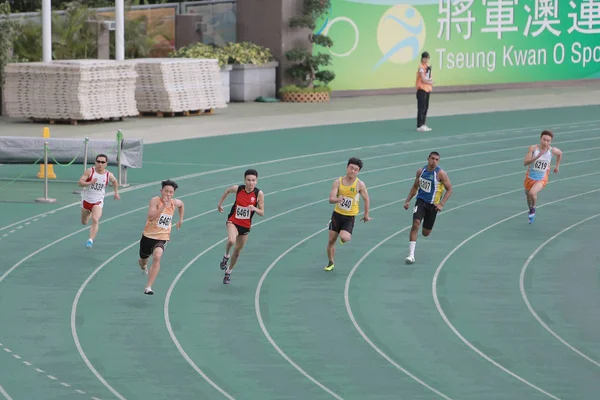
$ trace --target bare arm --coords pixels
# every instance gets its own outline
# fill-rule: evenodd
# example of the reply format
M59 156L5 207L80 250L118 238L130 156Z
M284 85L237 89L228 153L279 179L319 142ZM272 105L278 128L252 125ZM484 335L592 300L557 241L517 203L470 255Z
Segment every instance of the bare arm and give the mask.
M439 177L440 182L444 185L445 189L445 191L444 195L439 204L440 207L443 207L452 194L453 188L452 190L452 185L448 176L445 171L442 170L438 175Z
M167 206L166 204L161 204L160 198L157 197L150 199L148 213L148 218L151 220L157 219Z
M405 209L408 209L408 206L412 198L417 194L419 186L419 178L422 172L421 168L417 171L415 180L410 190L405 203Z
M218 209L221 213L223 210L222 205L229 193L236 193L238 189L239 185L234 185L226 189L219 201L218 205Z
M329 195L329 203L331 204L335 204L340 202L340 198L338 198L339 183L339 179L337 179L332 183L332 188Z
M179 219L176 225L176 229L180 229L184 219L184 205L183 201L180 200L175 198L174 203L178 210L179 215Z
M527 166L534 162L543 155L541 151L536 157L533 156L533 152L534 152L536 147L537 146L533 145L528 148L528 152L525 157L524 160L524 165Z
M261 189L261 191L259 191L257 198L257 207L254 207L254 212L260 216L264 216L264 194Z
M561 161L562 159L563 154L561 150L555 147L553 147L552 152L556 157L555 173L558 169Z
M365 221L366 222L370 220L369 214L370 206L370 200L369 196L368 191L364 182L360 181L359 180L358 187L359 193L363 199L364 203L364 215L361 219Z
M80 178L78 182L78 185L82 187L86 187L90 185L95 182L95 180L89 181L91 182L86 182L86 180L90 177L91 171L91 169L86 169L83 174Z
M118 192L118 181L114 175L115 174L109 173L109 179L112 184L114 193L115 200L120 198L120 196Z

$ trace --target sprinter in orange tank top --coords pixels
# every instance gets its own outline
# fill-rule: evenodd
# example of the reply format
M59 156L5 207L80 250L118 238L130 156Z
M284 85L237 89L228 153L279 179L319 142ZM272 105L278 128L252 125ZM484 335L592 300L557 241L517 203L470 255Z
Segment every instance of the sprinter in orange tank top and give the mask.
M264 193L256 186L258 179L258 172L253 169L247 169L244 174L244 185L234 185L226 189L218 203L218 211L222 213L224 209L222 205L229 193L235 193L235 199L227 219L226 223L228 238L224 256L220 264L221 270L225 270L225 275L223 281L224 284L229 284L231 279L230 275L234 268L241 252L247 241L252 224L252 219L255 213L264 217ZM230 258L231 256L231 264L227 267ZM230 252L232 247L234 247L232 254Z
M139 264L144 274L148 276L148 281L143 293L149 295L153 295L152 286L159 272L161 259L170 237L173 217L177 208L180 217L175 227L179 230L183 222L184 214L184 204L181 200L173 198L175 192L178 186L174 181L166 180L161 183L162 187L160 196L153 197L150 201L148 210L147 219L140 242L139 251ZM150 269L146 266L151 255L153 259Z

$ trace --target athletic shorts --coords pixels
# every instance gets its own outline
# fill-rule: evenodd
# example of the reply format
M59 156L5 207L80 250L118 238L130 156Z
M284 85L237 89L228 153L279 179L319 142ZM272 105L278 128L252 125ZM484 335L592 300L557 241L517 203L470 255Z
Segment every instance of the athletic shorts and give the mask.
M96 206L103 207L103 201L98 202L94 203L90 203L84 200L82 200L82 208L86 210L91 212L93 207Z
M349 216L343 215L333 211L329 225L329 230L339 233L343 230L351 234L355 223L355 216Z
M536 183L541 182L543 188L547 185L548 181L548 177L546 176L541 180L534 180L528 177L525 178L524 183L525 190L527 191L531 190L531 189Z
M431 230L434 225L438 211L435 204L426 203L424 200L420 198L416 200L413 212L413 220L417 220L422 221L423 227L424 229Z
M230 221L227 221L227 224L231 224L235 226L237 228L238 234L239 235L248 235L250 231L250 228L244 227L241 226Z
M140 259L146 259L150 257L153 253L156 248L162 248L164 252L167 245L168 241L164 240L151 239L142 235L139 248L139 253Z

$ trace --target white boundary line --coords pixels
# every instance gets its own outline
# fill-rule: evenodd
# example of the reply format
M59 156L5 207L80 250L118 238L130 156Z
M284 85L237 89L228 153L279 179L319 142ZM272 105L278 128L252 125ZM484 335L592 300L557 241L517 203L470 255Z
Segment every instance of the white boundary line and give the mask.
M10 396L4 389L0 384L0 394L2 394L5 398L7 400L13 400Z
M548 326L538 315L531 305L528 299L524 285L524 279L527 268L536 255L549 243L559 236L575 227L600 216L600 213L599 213L578 222L562 230L551 237L539 246L528 258L522 268L519 280L519 285L522 298L526 305L529 311L538 322L544 329L568 348L586 360L600 368L600 363L585 354L570 344Z
M553 399L560 400L560 399L526 380L508 369L492 359L467 340L452 324L444 312L439 301L437 293L437 282L440 272L447 261L455 252L472 239L492 228L502 223L510 220L522 215L527 212L523 211L494 223L470 236L453 249L441 262L435 272L432 282L432 294L438 312L446 324L459 339L473 351L490 363L523 383ZM566 197L543 204L536 208L539 208L574 198L582 196L600 191L599 188L594 190Z
M351 270L346 280L344 292L344 298L347 312L355 328L367 343L379 354L391 364L399 370L414 379L418 382L429 388L429 387L423 383L402 367L395 362L376 345L369 338L360 327L355 318L350 305L349 294L350 283L355 273L358 268L370 254L388 241L400 234L410 229L410 225L384 239L373 247L365 254L361 257ZM516 189L480 199L443 211L443 214L457 210L473 204L492 199L498 197L522 191L524 189ZM550 183L554 183L566 180L570 180L588 176L600 174L600 172L596 172L573 178L569 177L551 181ZM462 184L454 185L456 187L480 182L479 180ZM447 399L444 395L439 393L434 389L430 388L434 392ZM489 177L486 180L496 179L500 177ZM393 203L404 201L400 200Z
M1 276L0 277L0 282L2 282L11 272L28 259L48 248L55 244L59 243L67 238L72 236L83 231L87 230L88 228L86 227L74 232L59 239L43 247L32 253L20 261L12 267ZM142 209L145 209L147 207L141 207L141 208L127 212L122 214L105 220L100 223L109 221L131 213ZM81 351L82 357L83 355L84 362L88 363L87 358L81 348L81 344L77 344L78 339L76 335L76 331L75 330L74 340L76 341L76 345L78 347L78 351ZM596 138L584 138L586 139L575 140L577 141L586 140L591 140ZM383 147L380 145L377 145L373 146L367 146L367 148L379 147ZM107 384L107 388L112 391L113 390L111 386ZM432 140L437 138L432 138L430 139L423 139L423 141L427 141ZM180 196L181 197L192 195L197 193L191 193L186 195ZM53 213L58 210L54 210L52 211L45 214L48 214ZM465 143L464 146L474 144L472 143ZM301 158L306 157L310 157L310 155L308 156L296 156ZM95 373L95 369L91 369L94 374L97 374L97 370ZM226 240L225 238L224 240L213 246L216 246ZM186 356L185 351L183 351L182 355L184 355L184 359ZM515 137L517 138L510 138L517 140L521 138L519 137ZM207 214L208 212L206 212L199 215L199 216ZM166 309L168 309L167 301L165 304L166 305ZM267 220L261 221L261 222L265 222L270 219L269 218ZM86 284L88 283L84 283L84 286L82 286L84 289ZM176 337L174 341L175 342L177 347ZM513 129L510 131L514 131L518 129ZM481 142L483 143L487 143L490 141L485 141L487 142ZM588 149L583 149L582 151L586 150L590 150ZM78 296L82 294L78 292ZM522 132L522 129L517 130ZM469 134L470 137L474 134ZM135 245L135 243L134 242L131 246ZM98 268L97 271L98 271L102 268ZM77 297L76 295L77 302L79 297ZM494 150L490 152L494 152L497 150ZM341 163L337 163L333 165L336 165ZM209 212L214 212L214 210L210 211ZM80 288L82 293L83 289ZM303 206L299 208L303 208L305 206ZM76 309L76 303L75 305L75 311ZM254 225L258 225L260 222L259 223L258 223ZM278 192L274 192L272 194L276 193ZM596 130L594 129L589 129L592 130ZM581 132L579 131L574 131L577 132ZM397 142L400 143L404 143L402 142ZM168 315L165 317L168 318ZM451 147L455 147L457 146L453 146ZM322 154L324 153L320 153L318 154ZM389 183L387 184L391 184L393 183ZM76 203L74 204L78 204L80 203ZM500 131L495 131L498 132ZM335 151L338 152L340 151ZM211 171L206 171L209 172ZM199 191L202 192L204 191Z
M460 139L475 136L489 134L520 133L530 130L547 128L548 124L535 126L476 132L449 136L431 137L420 139L408 140L376 145L356 147L354 148L334 150L326 152L312 153L303 155L271 160L211 170L172 178L174 180L183 180L223 172L254 166L265 165L269 164L319 156L375 148L393 146L397 145L436 141L437 140ZM53 210L35 215L0 228L0 231L2 231L31 220L69 208L80 204L79 201ZM555 129L562 127L587 126L591 123L598 123L600 120L590 120L574 123L567 123L553 124L551 129ZM121 193L140 189L160 184L161 181L156 181L128 188L122 189ZM108 192L107 195L111 195L114 192ZM589 126L590 130L593 127Z
M214 382L196 365L186 352L179 342L171 326L168 310L169 309L170 297L176 284L183 274L196 260L209 251L221 244L227 239L225 238L211 246L199 254L184 267L174 279L167 292L164 305L164 314L166 326L170 336L179 352L193 369L197 372L212 386L227 397L231 395L227 393ZM114 255L96 269L86 280L79 289L72 305L71 322L71 329L76 347L82 358L88 367L111 392L114 390L97 372L85 354L82 347L77 334L76 319L77 308L79 299L85 288L90 281L99 271L117 256L136 245L140 241L135 241ZM254 224L255 226L281 216L318 203L326 201L326 199L304 205L258 222ZM375 188L413 180L412 178L391 182L381 185L371 187L371 190ZM481 179L469 183L476 183L505 176L520 174L523 172L517 172L501 176ZM187 222L216 211L213 209L186 219ZM449 172L480 167L485 165L474 166L457 169ZM563 164L563 166L593 161L593 159L567 164ZM571 151L573 152L590 150L589 148ZM270 195L280 192L280 191L267 194ZM0 282L4 279L0 277ZM498 164L496 162L489 164Z
M170 336L177 348L189 364L204 377L206 376L184 350L173 331L170 321L169 314L169 308L170 298L178 281L187 270L192 265L202 256L211 250L225 242L228 238L224 238L201 252L188 263L182 269L174 279L167 292L164 309L165 321ZM337 396L336 394L317 381L291 360L276 344L269 335L261 318L260 310L258 308L256 311L260 326L269 341L280 355L302 374L318 386L333 396ZM273 216L254 224L254 226L264 223L270 220L313 205L318 203L327 201L327 199L323 199L287 211ZM274 267L275 263L268 267L260 281L255 296L255 307L258 307L260 287L269 271ZM469 182L471 184L512 175L522 174L523 172L519 171L514 173L491 177ZM414 180L414 178L400 180L370 187L370 190L381 187ZM288 252L308 240L306 238L288 250ZM329 228L324 228L309 237L311 238L319 234ZM484 164L460 169L478 168L486 165ZM576 163L587 163L591 160L586 160ZM399 202L396 201L385 206ZM371 209L374 210L381 207L381 206ZM562 164L565 166L571 164Z
M293 362L279 347L270 336L262 318L260 310L260 290L264 281L268 274L281 259L291 251L305 242L329 229L326 227L305 238L289 248L273 261L260 278L255 295L255 309L260 327L270 343L284 359L294 366L295 368L319 387L338 398L338 397L323 385L318 382ZM360 263L374 250L386 241L400 233L410 228L410 226L391 236L379 244L363 257L355 266L352 270L346 283L345 292L344 296L348 313L352 322L365 341L389 362L398 369L417 382L445 399L450 400L447 396L427 384L396 363L375 345L369 339L358 325L352 313L347 296L347 292L352 275ZM475 203L522 190L522 188L492 196L459 206L447 211L447 212L467 206ZM453 185L456 187L478 183L484 180L492 180L511 175L520 174L521 172L490 177L481 180L471 181L463 184ZM397 200L377 207L375 207L369 211L372 211L405 201L403 200ZM573 178L566 178L562 180L570 180ZM600 174L599 172L589 175ZM408 179L413 181L413 178Z
M0 283L11 273L23 263L40 252L70 237L89 229L87 226L58 239L45 246L40 248L19 261L8 270L4 274L0 276ZM146 209L147 205L143 206L109 218L100 221L100 225L138 211ZM182 195L177 197L182 198L230 186L231 184L214 187ZM307 170L308 169L299 169L271 175L261 178L262 180L276 176L280 176ZM307 184L303 184L269 193L273 194L307 186ZM569 142L579 141L600 140L600 137L596 138L592 138L576 139ZM522 147L512 147L499 150L492 150L488 152L506 151L520 148ZM313 181L309 184L316 184L331 180L336 178L332 177L325 180ZM374 170L370 172L374 172L394 168L394 167L386 167ZM422 162L415 162L408 164L404 164L401 166L420 165ZM585 149L573 150L569 152L586 151L594 148L585 148ZM486 152L472 154L477 155L486 154ZM451 156L447 158L457 158L460 156ZM329 164L327 166L337 165L341 163ZM406 181L407 180L395 181L397 183ZM54 213L55 210L44 215ZM215 209L208 212L215 212ZM368 173L366 170L363 174ZM465 169L471 168L467 166ZM312 169L313 167L307 168Z

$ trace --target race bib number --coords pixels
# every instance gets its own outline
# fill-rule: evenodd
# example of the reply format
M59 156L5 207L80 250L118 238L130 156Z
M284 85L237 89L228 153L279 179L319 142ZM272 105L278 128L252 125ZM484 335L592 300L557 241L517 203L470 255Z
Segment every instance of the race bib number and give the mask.
M236 209L236 213L235 217L238 219L243 220L250 219L251 213L250 209L247 207L242 207L238 205Z
M432 182L428 180L421 178L419 178L419 185L421 190L427 193L430 193L431 189L431 186Z
M172 215L165 214L161 214L161 215L158 220L157 225L160 228L167 229L170 227L172 219Z
M549 163L547 160L536 160L533 168L535 170L541 171L545 171L548 167Z
M104 184L100 182L97 182L92 184L88 187L92 190L98 191L102 191L103 190L105 185Z
M342 197L342 199L340 203L338 203L338 206L342 209L349 212L352 206L353 202L352 198L346 197Z

